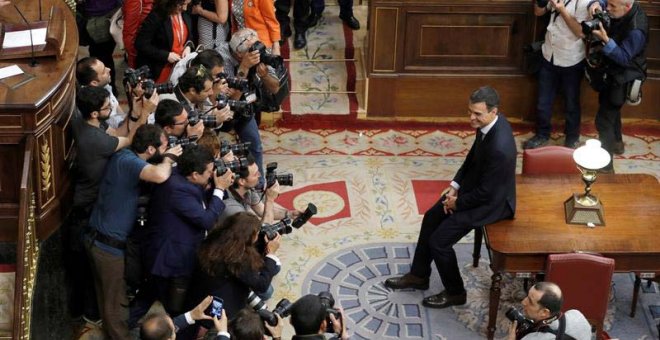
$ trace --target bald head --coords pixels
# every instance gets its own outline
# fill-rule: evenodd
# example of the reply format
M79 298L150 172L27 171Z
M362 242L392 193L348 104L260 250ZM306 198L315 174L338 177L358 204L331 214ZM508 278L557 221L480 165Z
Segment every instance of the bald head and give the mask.
M544 307L548 309L553 316L559 313L561 309L563 304L563 300L562 293L560 288L557 284L550 282L538 282L532 287L536 290L542 293L542 297L539 300L539 304Z
M143 340L171 340L175 339L174 325L170 317L163 313L161 313L148 315L142 324L140 331L140 338Z

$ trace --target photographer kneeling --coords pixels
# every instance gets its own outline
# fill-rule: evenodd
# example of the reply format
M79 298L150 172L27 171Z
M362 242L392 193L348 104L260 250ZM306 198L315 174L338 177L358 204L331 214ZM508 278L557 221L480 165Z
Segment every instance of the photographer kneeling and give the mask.
M296 335L292 336L292 340L314 339L325 340L324 333L329 332L337 334L333 339L338 339L345 340L349 339L344 322L343 311L340 307L338 310L339 314L339 319L335 317L334 313L328 313L328 306L324 304L320 296L311 294L302 297L294 303L291 309L291 317L290 322L294 328ZM332 326L330 331L328 326L330 322Z
M591 339L591 326L581 312L574 309L561 313L563 301L562 293L558 285L550 282L537 282L529 291L528 295L522 301L524 315L512 308L505 315L512 321L507 340L523 339L527 340L542 339Z

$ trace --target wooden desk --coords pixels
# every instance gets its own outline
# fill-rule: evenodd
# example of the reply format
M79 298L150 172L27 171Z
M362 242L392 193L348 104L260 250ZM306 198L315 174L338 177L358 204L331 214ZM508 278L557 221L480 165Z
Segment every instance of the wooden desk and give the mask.
M517 178L517 207L515 219L502 221L485 228L486 241L492 258L491 268L493 272L490 298L488 338L493 340L500 296L501 273L514 273L525 276L544 271L548 254L582 251L595 252L614 259L616 272L660 273L660 185L654 176L640 174L599 175L592 189L603 203L606 226L593 228L565 223L564 202L573 192L584 192L584 187L578 175L533 176L520 174Z

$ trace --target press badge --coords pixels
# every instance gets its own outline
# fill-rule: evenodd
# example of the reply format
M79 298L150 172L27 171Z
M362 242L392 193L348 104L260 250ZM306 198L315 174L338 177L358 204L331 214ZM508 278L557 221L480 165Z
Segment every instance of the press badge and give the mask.
M257 97L255 93L253 92L249 92L245 97L245 101L249 104L250 104L256 101L257 99Z

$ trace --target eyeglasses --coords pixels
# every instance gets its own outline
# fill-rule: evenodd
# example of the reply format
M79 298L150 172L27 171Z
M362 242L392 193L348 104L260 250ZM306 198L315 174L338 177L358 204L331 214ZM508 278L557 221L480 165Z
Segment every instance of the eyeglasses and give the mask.
M185 125L189 124L189 119L185 119L184 121L177 123L176 122L172 124L175 125Z
M245 52L238 49L247 41L257 36L253 34L249 34L248 36L244 38L237 44L236 49L237 52Z

